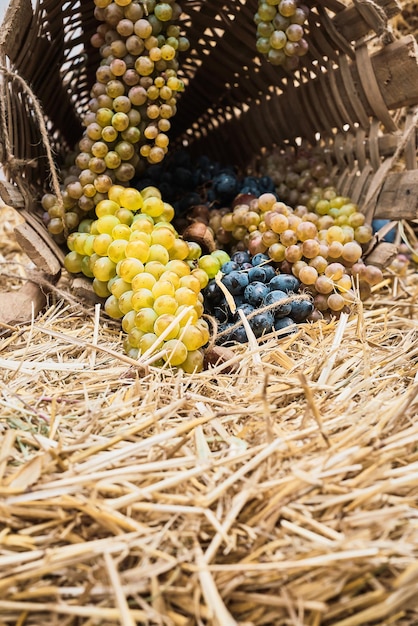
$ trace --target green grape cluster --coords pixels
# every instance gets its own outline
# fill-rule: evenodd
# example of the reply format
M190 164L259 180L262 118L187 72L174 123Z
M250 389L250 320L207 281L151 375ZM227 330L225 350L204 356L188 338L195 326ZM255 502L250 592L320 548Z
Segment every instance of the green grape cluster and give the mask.
M258 52L264 55L272 65L281 66L290 71L295 70L299 65L300 58L308 52L308 43L304 36L306 32L304 28L309 12L308 7L297 0L259 0L257 12L254 17L254 21L257 26L257 36L256 47Z
M114 185L108 190L108 198L99 202L96 207L96 219L86 219L79 226L78 231L70 234L67 241L70 252L65 256L65 268L72 273L81 273L92 279L93 290L100 297L105 298L104 309L110 317L121 320L122 328L126 334L124 349L132 359L142 355L153 356L156 364L168 363L187 372L200 371L203 367L203 347L209 340L209 328L202 316L204 311L202 290L210 280L207 271L197 265L202 253L199 244L186 242L180 237L171 223L174 213L173 207L162 200L159 190L150 186L140 192L134 188Z
M259 168L259 175L264 176L269 176L275 184L277 193L280 199L293 207L299 204L307 204L314 187L326 188L334 184L330 172L330 168L326 160L323 147L314 148L308 144L303 143L297 147L290 146L273 149L269 154L262 158Z
M362 262L363 245L369 242L372 236L372 229L365 221L365 217L348 197L338 195L333 186L324 189L314 188L306 206L300 205L294 209L279 200L271 193L265 193L244 203L237 203L231 211L215 218L223 233L230 233L232 238L236 240L240 249L248 249L251 255L265 253L276 263L280 272L291 273L301 281L303 287L313 295L316 309L322 312L339 312L355 300L353 287L358 288L362 300L370 295L371 287L383 279L381 269Z
M58 235L75 229L82 218L104 199L113 184L127 185L146 163L154 164L162 162L168 149L171 119L175 114L178 95L185 87L178 75L178 53L188 49L189 43L176 22L181 14L181 6L174 1L158 2L154 0L95 0L95 17L100 22L91 44L100 50L101 62L96 72L96 81L92 87L88 110L83 120L85 131L79 143L74 163L64 181L63 208L52 194L46 194L42 200L45 221L51 234Z

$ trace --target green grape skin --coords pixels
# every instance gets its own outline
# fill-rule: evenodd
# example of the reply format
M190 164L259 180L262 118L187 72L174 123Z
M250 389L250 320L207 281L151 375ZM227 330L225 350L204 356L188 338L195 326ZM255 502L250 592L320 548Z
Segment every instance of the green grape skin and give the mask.
M174 339L178 336L180 329L180 325L173 314L161 314L156 320L154 324L154 332L157 336L161 336L171 326L171 330L165 336L166 340Z
M138 274L144 272L144 265L139 259L128 257L121 261L119 269L119 274L126 282L131 283L134 277Z
M92 284L93 289L95 294L99 297L102 298L106 298L110 295L111 295L107 285L109 281L101 281L96 278L94 278Z
M189 351L187 356L185 360L180 364L180 368L186 373L191 374L202 372L204 367L204 360L203 353L199 350L194 351Z
M145 333L149 333L153 332L155 322L158 317L157 312L153 308L149 307L142 307L141 309L135 312L135 326L140 330Z
M178 303L176 299L172 296L168 295L159 295L155 300L153 306L154 309L158 315L158 316L166 314L174 315L178 308Z
M82 270L82 266L83 256L75 251L71 251L64 257L64 266L67 271L71 273L80 273Z
M154 303L155 299L151 291L151 290L144 288L140 288L133 292L131 302L132 300L132 307L135 311L139 311L144 308L153 308Z
M127 290L121 294L118 300L118 305L123 315L127 314L131 311L133 310L132 302L132 298L134 294L135 293L131 290Z
M109 258L104 256L97 259L92 269L95 278L102 282L108 282L116 273L116 263L112 262Z
M124 314L119 307L119 300L115 295L110 295L106 300L104 305L104 309L107 315L115 319L121 319L124 315Z
M203 346L205 342L203 333L201 331L198 327L193 325L189 325L182 330L180 334L181 340L189 352L197 350Z
M141 344L141 340L145 333L139 329L135 327L128 332L128 334L127 339L130 345L134 348L138 349Z
M163 347L164 351L163 358L166 362L173 366L178 366L185 362L186 358L187 360L188 351L186 347L183 342L177 339L172 339L164 342L164 346Z
M132 310L131 310L122 317L121 324L122 328L125 333L128 334L130 330L135 327L135 323L136 311Z

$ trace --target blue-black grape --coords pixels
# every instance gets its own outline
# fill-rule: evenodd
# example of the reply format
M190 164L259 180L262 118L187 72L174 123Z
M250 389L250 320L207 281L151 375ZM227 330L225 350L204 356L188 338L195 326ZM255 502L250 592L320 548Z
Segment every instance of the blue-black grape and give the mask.
M258 282L267 283L267 275L264 266L256 266L251 268L248 272L249 283L250 282Z
M290 274L278 274L270 280L269 284L270 290L278 290L282 291L286 293L295 293L299 291L300 285L300 281L294 276Z
M251 257L248 251L237 251L231 255L231 260L238 264L239 265L241 265L245 263L251 263Z
M214 280L209 282L203 293L205 301L212 306L216 304L219 304L224 301L225 297L222 291L219 287Z
M273 327L274 323L274 315L269 311L265 311L257 314L249 320L250 326L254 334L257 338L262 336L262 335L271 331Z
M300 322L305 321L314 310L314 306L312 302L308 300L302 300L298 301L296 300L291 303L291 307L290 316L293 318L295 322Z
M249 282L247 273L238 271L233 271L228 274L222 277L222 282L228 290L232 295L237 295L243 293Z
M276 276L276 272L273 266L269 264L265 264L263 267L264 271L266 275L266 282L268 283Z
M237 307L237 310L234 315L234 318L237 322L241 319L238 311L241 310L247 318L255 309L250 303L244 302Z
M238 180L235 174L225 172L220 174L213 179L213 190L218 198L222 201L226 202L231 201L235 197L239 190L239 185Z
M289 299L289 295L284 292L279 290L273 290L268 293L265 297L263 301L263 305L269 306L274 304L276 305L272 311L275 317L283 317L291 314L292 306L291 302L288 302L280 304L281 301Z
M280 318L276 318L274 322L274 328L277 332L287 328L289 330L285 333L280 333L280 337L286 336L293 333L297 331L295 321L289 317L284 317Z
M219 306L215 306L214 308L213 306L213 315L220 323L224 323L228 321L229 317L227 312L226 307Z
M269 292L268 286L263 283L259 282L252 282L245 288L244 293L244 297L248 303L257 308L261 305L264 299Z
M224 263L221 268L221 272L224 274L228 274L233 271L236 271L240 269L239 265L235 262L233 261L229 261L225 263Z
M241 325L234 329L231 334L231 339L236 341L240 343L247 343L248 339L247 334L243 325Z
M256 253L252 258L251 262L254 267L263 263L270 262L270 260L269 256L263 253Z

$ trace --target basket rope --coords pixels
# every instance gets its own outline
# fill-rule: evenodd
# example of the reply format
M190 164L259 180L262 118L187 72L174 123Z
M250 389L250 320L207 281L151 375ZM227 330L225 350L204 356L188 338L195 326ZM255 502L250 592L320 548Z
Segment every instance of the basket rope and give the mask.
M20 76L15 72L11 72L4 64L0 64L0 71L9 82L17 81L23 90L29 97L32 101L40 134L44 145L49 166L52 187L56 195L61 206L63 205L60 185L58 171L54 161L52 149L41 105L38 99L25 79ZM36 166L36 159L19 159L14 156L7 126L8 117L7 112L7 102L6 87L0 93L1 126L5 150L6 165L15 180L19 181L21 176L22 168L28 166L32 167ZM27 195L26 186L20 183L19 188L25 199Z

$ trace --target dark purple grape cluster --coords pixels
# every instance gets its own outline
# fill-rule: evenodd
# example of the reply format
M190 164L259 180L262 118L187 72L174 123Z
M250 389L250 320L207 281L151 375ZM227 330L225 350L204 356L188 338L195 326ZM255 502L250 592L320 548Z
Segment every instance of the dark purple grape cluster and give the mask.
M218 324L217 343L224 344L230 342L246 343L248 339L239 311L244 314L256 339L273 331L280 331L280 337L296 331L296 324L306 321L315 310L311 299L300 294L301 282L293 274L278 274L270 258L264 254L251 255L245 251L238 251L231 256L231 260L223 265L221 269L223 275L221 281L225 289L233 298L236 310L232 311L224 291L214 278L203 291L205 312L215 318Z
M239 194L251 194L257 197L263 193L270 192L275 192L275 184L269 175L253 176L240 176L233 166L222 164L203 154L194 161L187 150L182 149L167 155L162 163L151 165L147 168L146 173L137 180L133 181L138 190L150 186L155 186L159 188L164 197L174 208L178 218L188 216L191 208L197 205L205 204L212 209L229 206L235 197Z

